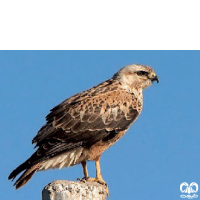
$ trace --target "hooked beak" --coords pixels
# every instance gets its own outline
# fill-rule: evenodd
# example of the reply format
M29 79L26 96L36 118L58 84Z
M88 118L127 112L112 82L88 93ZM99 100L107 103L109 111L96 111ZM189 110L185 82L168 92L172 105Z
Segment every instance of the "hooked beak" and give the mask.
M159 77L158 76L154 76L151 80L153 81L151 82L156 81L157 81L158 84L159 82Z

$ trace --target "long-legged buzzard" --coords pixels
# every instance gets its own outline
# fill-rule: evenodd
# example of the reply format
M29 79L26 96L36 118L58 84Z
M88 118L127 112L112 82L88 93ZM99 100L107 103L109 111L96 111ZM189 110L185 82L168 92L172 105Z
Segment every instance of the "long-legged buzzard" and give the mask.
M36 152L10 174L9 179L14 179L19 173L24 172L15 183L15 187L18 188L24 185L32 177L35 172L55 168L59 168L72 166L81 163L83 167L83 171L85 180L93 180L100 183L104 183L100 170L100 158L102 153L116 142L123 136L130 126L137 118L141 112L143 105L143 98L142 91L147 87L151 85L153 81L159 81L153 69L147 66L134 64L125 67L121 69L110 79L90 89L75 95L67 99L51 110L50 114L47 115L46 119L46 123L39 131L32 141L32 143L35 143L37 148ZM86 161L94 160L96 163L96 178L94 179L89 178L86 163Z

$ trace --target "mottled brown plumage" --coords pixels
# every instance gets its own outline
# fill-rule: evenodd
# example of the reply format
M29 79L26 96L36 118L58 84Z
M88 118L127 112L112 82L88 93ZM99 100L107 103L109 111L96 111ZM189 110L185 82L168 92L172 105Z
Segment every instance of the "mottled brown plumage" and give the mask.
M15 184L16 188L18 188L25 184L32 176L35 172L52 168L58 168L67 167L82 163L85 179L88 180L89 178L86 166L86 160L96 160L97 174L96 181L103 182L101 175L99 162L101 154L108 148L121 138L132 123L136 120L142 109L143 101L142 94L142 90L151 84L156 79L158 83L158 78L150 67L141 65L130 65L123 68L110 79L84 92L77 94L66 100L51 110L50 114L48 114L46 118L47 122L39 131L32 142L36 144L37 150L30 158L17 168L10 174L9 179L14 179L20 172L25 171Z

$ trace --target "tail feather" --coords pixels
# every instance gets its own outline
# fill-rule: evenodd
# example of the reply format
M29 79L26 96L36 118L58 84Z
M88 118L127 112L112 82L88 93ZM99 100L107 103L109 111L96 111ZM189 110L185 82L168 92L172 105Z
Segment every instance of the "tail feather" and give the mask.
M16 189L17 189L24 185L30 180L33 175L37 170L40 165L40 163L39 163L35 165L25 171L19 178L15 183L14 185Z
M14 184L17 190L19 188L28 182L33 175L37 170L40 165L40 163L37 164L32 166L28 163L28 160L26 161L19 166L14 170L11 173L8 178L10 181L10 179L14 180L18 174L19 174L25 170L25 171Z
M14 180L17 175L23 171L28 168L28 161L26 161L23 163L11 172L11 173L8 178L10 181L10 179Z

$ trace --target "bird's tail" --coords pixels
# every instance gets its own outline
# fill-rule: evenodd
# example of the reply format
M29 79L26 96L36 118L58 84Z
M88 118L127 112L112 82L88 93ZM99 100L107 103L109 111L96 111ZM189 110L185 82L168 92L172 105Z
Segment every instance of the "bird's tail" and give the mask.
M40 165L40 163L36 164L37 165L30 166L27 159L27 161L26 161L19 166L14 170L11 173L8 178L10 181L10 179L14 180L16 176L20 173L24 171L24 172L14 184L15 188L17 189L19 188L28 182L35 172L36 172Z

